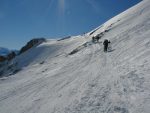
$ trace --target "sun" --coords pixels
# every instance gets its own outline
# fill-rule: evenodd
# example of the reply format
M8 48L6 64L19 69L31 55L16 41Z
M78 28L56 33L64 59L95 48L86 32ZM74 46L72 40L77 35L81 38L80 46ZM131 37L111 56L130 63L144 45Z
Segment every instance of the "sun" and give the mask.
M65 9L65 0L58 0L58 4L60 9L60 11L64 13Z

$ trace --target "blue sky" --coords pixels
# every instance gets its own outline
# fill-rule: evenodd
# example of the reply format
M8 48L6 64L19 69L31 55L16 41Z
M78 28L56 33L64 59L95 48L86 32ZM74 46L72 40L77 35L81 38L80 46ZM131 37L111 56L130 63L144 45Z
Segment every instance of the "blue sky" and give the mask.
M50 38L59 38L71 35L77 35L82 34L91 30L99 26L106 21L116 15L131 7L141 1L142 0L0 0L0 47L6 47L12 49L19 49L28 41L33 38L41 37Z

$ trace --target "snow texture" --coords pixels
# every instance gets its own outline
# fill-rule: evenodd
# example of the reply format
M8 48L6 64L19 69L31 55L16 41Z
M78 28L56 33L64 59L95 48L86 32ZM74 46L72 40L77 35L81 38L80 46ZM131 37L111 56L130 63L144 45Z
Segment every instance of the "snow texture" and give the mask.
M5 77L0 78L0 113L149 113L150 111L150 36L150 0L144 0L135 6L108 21L96 29L86 34L79 36L74 36L61 40L49 40L30 50L17 57L12 61L12 65L15 64L20 68L20 71ZM103 45L101 42L105 39L109 39L111 42L111 46L112 50L106 53L103 52ZM103 33L103 35L99 41L99 43L92 43L92 36L96 36L101 33ZM69 54L74 50L76 50L73 54Z

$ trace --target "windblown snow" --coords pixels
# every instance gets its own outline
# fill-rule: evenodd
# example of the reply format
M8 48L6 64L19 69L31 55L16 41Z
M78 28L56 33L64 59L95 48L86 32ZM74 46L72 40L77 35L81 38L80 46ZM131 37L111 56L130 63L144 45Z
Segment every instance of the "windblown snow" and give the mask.
M12 61L12 65L15 64L20 68L19 72L10 76L0 78L0 113L150 113L150 0L144 0L135 6L108 21L96 29L86 34L78 36L73 36L63 40L48 40L40 45L29 50L16 58ZM103 52L103 45L102 43L104 39L109 39L111 42L112 50L106 53ZM99 43L91 43L92 37L101 33L103 33L103 35L99 41Z

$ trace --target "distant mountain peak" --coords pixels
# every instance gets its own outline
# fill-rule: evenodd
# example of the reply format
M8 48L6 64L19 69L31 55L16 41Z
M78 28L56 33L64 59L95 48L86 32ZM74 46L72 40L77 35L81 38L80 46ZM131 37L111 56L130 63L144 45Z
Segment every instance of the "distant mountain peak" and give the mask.
M0 48L0 54L1 56L5 56L9 54L9 53L12 51L7 48L1 47Z

